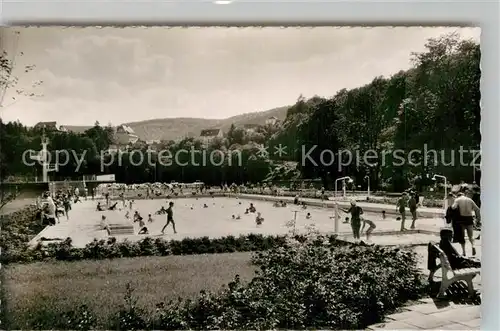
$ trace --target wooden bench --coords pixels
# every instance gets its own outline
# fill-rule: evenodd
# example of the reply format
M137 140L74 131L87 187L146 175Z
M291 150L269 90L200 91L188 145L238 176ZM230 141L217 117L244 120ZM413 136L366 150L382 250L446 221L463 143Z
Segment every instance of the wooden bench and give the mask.
M474 295L475 293L473 285L473 280L476 276L480 274L481 268L469 268L459 269L453 270L447 257L445 253L440 249L438 245L432 245L439 253L440 264L437 265L435 269L430 271L429 282L433 281L434 274L440 269L442 270L442 277L441 284L439 292L437 296L439 298L444 296L446 291L450 285L456 282L461 281L465 281L468 286L469 295Z

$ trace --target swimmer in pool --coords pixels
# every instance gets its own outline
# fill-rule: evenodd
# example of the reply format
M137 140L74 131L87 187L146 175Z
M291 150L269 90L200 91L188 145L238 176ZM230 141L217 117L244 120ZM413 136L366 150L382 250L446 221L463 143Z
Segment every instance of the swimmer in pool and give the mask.
M264 220L264 218L262 217L260 212L258 212L256 218L256 222L257 226L263 225L262 224Z

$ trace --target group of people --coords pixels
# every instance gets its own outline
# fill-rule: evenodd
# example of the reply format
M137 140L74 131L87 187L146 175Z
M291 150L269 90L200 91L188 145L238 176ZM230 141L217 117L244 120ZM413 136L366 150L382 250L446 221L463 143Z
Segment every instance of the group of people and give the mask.
M406 217L406 208L408 208L412 216L412 221L410 229L415 229L415 225L417 218L417 210L420 205L420 197L418 193L419 192L411 191L409 193L403 192L401 196L398 200L396 205L396 209L400 214L401 225L400 230L402 231L406 231L405 225Z
M367 241L370 241L372 233L376 227L375 223L371 220L364 217L362 217L363 213L363 209L357 205L356 201L353 200L349 209L340 209L344 212L351 215L351 218L347 217L346 216L345 223L350 223L353 235L355 241L361 240L361 234L367 225L366 236Z
M37 199L36 205L39 209L39 214L41 221L49 225L54 225L60 222L60 216L66 216L66 219L69 220L69 212L73 203L81 202L80 197L79 189L77 187L74 191L70 189L64 191L59 189L54 195L49 192L43 192L41 199Z

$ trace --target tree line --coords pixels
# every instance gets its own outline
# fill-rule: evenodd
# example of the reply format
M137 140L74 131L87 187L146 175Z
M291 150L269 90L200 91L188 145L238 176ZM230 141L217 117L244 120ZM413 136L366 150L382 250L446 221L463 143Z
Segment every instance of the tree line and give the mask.
M331 185L335 178L350 176L361 186L366 187L369 177L372 187L400 191L414 185L420 189L432 183L432 175L437 174L446 176L449 182L455 183L479 181L480 172L470 164L480 162L476 152L480 150L480 46L472 40L460 40L455 33L428 40L425 52L412 54L413 67L409 70L399 72L389 78L377 77L369 84L350 90L341 90L332 98L314 97L308 100L301 97L288 111L287 117L281 131L272 137L271 145L283 144L291 147L290 159L300 161L301 175L307 178L321 178L326 186ZM357 151L362 157L368 150L379 159L370 162L363 158L353 161L348 165L339 168L338 160L332 164L323 164L306 159L301 154L304 145L307 150L317 145L310 158L318 161L323 150ZM388 153L385 158L385 162L381 162L381 156L396 149L406 159L405 163L395 162L393 153ZM459 149L467 150L459 161Z

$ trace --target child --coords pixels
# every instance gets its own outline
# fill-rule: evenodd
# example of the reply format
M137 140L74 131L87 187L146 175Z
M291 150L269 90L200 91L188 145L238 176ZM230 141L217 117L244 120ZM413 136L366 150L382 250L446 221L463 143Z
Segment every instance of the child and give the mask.
M138 234L147 234L149 233L147 227L146 227L142 217L138 216L141 217L137 220L139 220L139 226L140 230L139 230Z
M119 195L119 197L122 202L123 207L125 207L126 203L125 202L124 194L122 191Z
M125 218L128 219L130 218L129 211L127 211L125 215Z
M306 202L302 202L302 209L307 209L307 207L305 203Z
M148 216L148 222L151 223L155 220L152 219L152 215L150 213Z
M129 209L132 210L134 202L134 200L130 200L129 203Z
M249 214L249 209L246 209L244 214Z
M363 223L361 230L362 233L365 226L366 225L368 225L369 226L366 232L366 237L367 241L370 241L371 235L371 234L376 227L375 223L372 221L364 218L360 218Z
M102 207L100 202L98 202L96 210L99 211L104 211L104 208Z
M382 217L385 221L386 217L386 213L384 209L382 212Z
M161 215L166 213L166 210L163 205L155 214L157 215Z
M70 209L71 211L71 202L70 197L65 195L64 197L63 204L66 216L69 221L69 217L68 213Z
M254 213L256 212L256 208L254 207L253 203L250 203L250 206L248 210L249 212Z
M104 215L102 215L100 225L100 229L102 230L106 230L109 236L110 233L110 230L108 225L107 223L106 216Z
M307 212L306 219L311 219L311 215L312 214L308 213Z
M350 221L349 217L345 217L344 223L346 223L346 224L350 222Z
M138 222L142 221L143 218L142 217L138 212L139 211L135 211L134 216L134 222Z
M264 218L262 217L260 212L257 213L256 222L257 226L263 225L262 224L264 220Z

